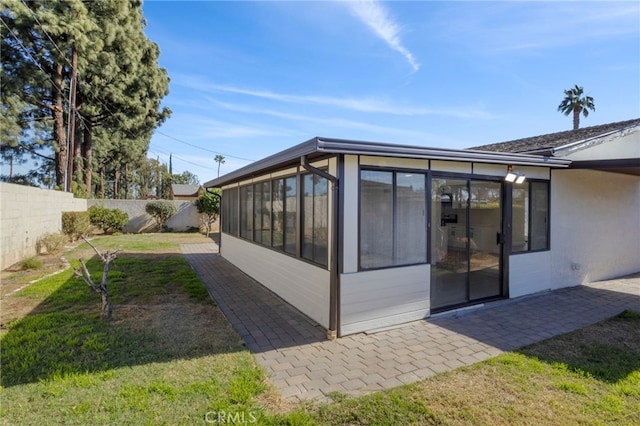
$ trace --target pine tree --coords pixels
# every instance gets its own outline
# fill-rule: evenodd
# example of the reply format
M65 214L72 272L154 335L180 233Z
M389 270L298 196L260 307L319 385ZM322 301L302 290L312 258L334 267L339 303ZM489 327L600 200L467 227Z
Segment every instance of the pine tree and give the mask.
M113 196L119 196L121 187L127 187L127 176L134 172L126 166L138 164L145 157L153 130L170 115L170 110L159 105L168 92L168 78L166 70L158 66L159 47L145 37L141 1L96 1L64 0L27 2L2 0L0 13L2 33L2 71L3 91L2 104L3 124L7 123L7 143L20 146L19 135L37 123L47 128L51 136L45 141L55 152L56 183L60 187L66 181L93 193L93 170L97 167L103 179L108 168L115 175ZM15 97L22 103L11 102ZM101 189L104 194L104 181Z

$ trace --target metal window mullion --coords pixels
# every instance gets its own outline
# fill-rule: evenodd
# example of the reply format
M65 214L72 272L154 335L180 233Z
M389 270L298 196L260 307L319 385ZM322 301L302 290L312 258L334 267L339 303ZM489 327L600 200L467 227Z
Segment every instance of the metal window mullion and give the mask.
M397 186L397 172L393 170L392 175L392 236L392 265L397 265L398 263L397 254L398 256L398 241L397 234L398 228L397 223L398 219Z
M471 178L467 178L467 197L466 204L467 202L466 211L466 253L467 271L465 279L466 283L465 289L466 293L465 297L467 302L471 301L470 300L470 277L471 257L470 240L471 204L472 195L471 190Z
M302 194L304 190L303 185L303 178L298 168L296 175L296 225L295 229L296 249L296 258L302 258L302 241L303 237L302 226L302 211L303 199Z

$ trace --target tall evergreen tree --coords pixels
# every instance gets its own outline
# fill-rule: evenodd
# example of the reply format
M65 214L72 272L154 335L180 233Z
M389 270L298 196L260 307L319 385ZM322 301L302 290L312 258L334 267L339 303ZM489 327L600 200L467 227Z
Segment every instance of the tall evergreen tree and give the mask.
M52 138L51 143L56 157L56 181L59 186L63 183L69 158L67 134L67 108L65 108L65 99L68 93L71 70L70 58L73 47L82 48L89 42L86 35L91 29L93 24L87 15L87 9L81 0L57 1L32 1L27 3L19 0L3 0L0 4L0 15L2 27L2 44L0 48L2 59L2 73L3 89L18 97L25 105L29 119L46 121L51 127Z
M168 92L168 78L166 70L158 66L159 47L145 37L141 4L139 0L124 1L116 0L92 1L68 0L43 1L1 0L0 7L2 34L2 72L3 86L2 111L9 111L7 139L14 147L19 145L18 133L23 135L36 121L47 125L51 136L48 142L55 152L56 182L60 187L66 178L93 193L93 170L98 167L104 176L105 167L116 174L114 196L118 196L122 175L127 176L127 165L138 164L145 155L153 130L171 114L168 108L161 108L161 100ZM95 144L105 144L100 155L94 155Z

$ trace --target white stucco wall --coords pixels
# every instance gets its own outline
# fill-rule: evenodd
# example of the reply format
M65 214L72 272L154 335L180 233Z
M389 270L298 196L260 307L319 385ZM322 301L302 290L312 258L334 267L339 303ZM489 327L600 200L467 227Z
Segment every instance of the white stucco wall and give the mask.
M524 253L509 256L509 297L513 298L525 295L553 289L554 287L551 277L551 258L552 256L550 251L542 251L544 252Z
M62 223L62 212L69 211L85 211L87 207L87 200L74 198L72 193L35 188L27 186L4 183L0 183L0 232L1 250L0 269L4 269L19 261L36 254L36 244L39 238L48 233L56 233L61 231Z
M558 288L610 278L640 271L640 176L629 175L588 170L554 170L552 176L551 199L551 224L552 286Z
M244 272L324 327L329 328L329 271L287 255L226 234L222 234L221 255Z
M580 144L574 146L570 146L556 153L556 155L576 161L583 161L640 158L640 126L635 128L626 130L621 134L617 133L597 139L590 143Z

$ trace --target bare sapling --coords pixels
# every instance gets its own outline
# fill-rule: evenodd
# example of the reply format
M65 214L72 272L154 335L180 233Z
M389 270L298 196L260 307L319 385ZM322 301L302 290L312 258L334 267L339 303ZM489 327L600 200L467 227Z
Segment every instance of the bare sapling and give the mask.
M112 307L109 298L108 287L107 289L108 274L112 263L117 257L120 250L111 251L107 251L103 254L84 236L82 236L83 240L93 248L104 264L101 282L97 285L91 276L85 263L84 259L80 258L81 269L74 269L74 274L79 277L101 296L102 305L101 310L101 317L105 320L112 320Z

